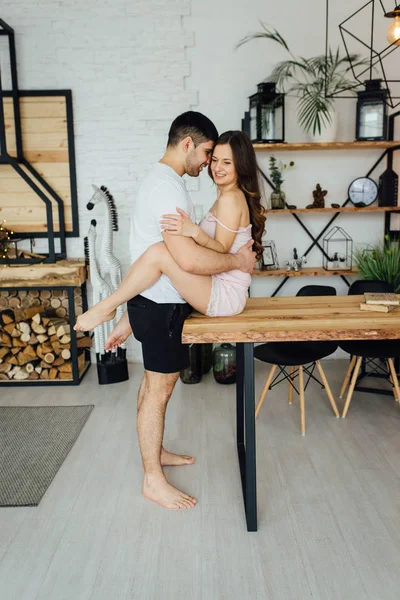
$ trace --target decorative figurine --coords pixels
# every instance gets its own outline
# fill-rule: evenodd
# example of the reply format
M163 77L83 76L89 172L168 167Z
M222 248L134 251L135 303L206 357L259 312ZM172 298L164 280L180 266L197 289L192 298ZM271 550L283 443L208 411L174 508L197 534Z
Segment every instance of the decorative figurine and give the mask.
M299 259L298 254L298 253L296 248L293 248L293 260L290 261L286 261L285 266L287 272L293 269L296 273L297 272L302 269L305 264L307 264L307 260L305 256L300 257Z
M325 196L328 194L327 190L322 190L320 185L319 182L316 186L316 189L312 192L313 198L314 199L313 203L306 206L307 209L314 208L325 208Z
M96 234L95 228L96 221L92 220L88 236L88 242L91 280L93 287L93 305L111 294L121 285L122 273L120 263L113 253L113 232L118 230L118 216L114 198L105 186L98 187L93 185L94 193L87 206L88 210L92 210L96 204L102 203L106 205L105 227L101 245L100 260L97 262L95 246ZM116 383L129 379L126 355L126 343L121 344L116 351L105 352L104 345L115 324L115 319L100 325L94 330L98 378L100 384ZM116 315L117 321L121 318L124 310L122 306L117 308Z
M85 252L85 257L90 269L90 280L93 290L93 304L95 304L112 293L110 287L100 274L96 258L96 248L95 250L97 235L96 229L97 223L93 218L87 236L84 240ZM95 348L97 360L102 361L104 360L105 352L104 348L106 339L108 337L110 329L104 323L94 329Z
M113 232L118 230L118 218L117 211L114 199L107 187L103 186L99 187L92 185L94 193L87 205L87 210L92 210L96 204L105 204L106 208L104 234L103 234L100 254L101 258L100 265L100 271L101 277L105 280L109 279L111 286L111 294L120 286L122 278L122 272L120 263L113 253ZM116 320L119 321L124 312L124 306L118 306L116 313ZM122 349L126 349L126 342L120 345Z

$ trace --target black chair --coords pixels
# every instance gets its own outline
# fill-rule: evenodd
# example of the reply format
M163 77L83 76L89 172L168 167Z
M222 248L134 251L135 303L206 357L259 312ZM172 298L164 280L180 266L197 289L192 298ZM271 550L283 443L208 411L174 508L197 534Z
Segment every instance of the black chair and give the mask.
M355 387L368 374L362 374L359 378L359 373L363 358L368 365L372 365L375 373L381 374L385 374L391 383L395 400L400 402L400 393L399 384L393 359L400 356L400 340L385 340L357 341L344 341L339 343L339 347L351 355L350 363L342 387L339 398L343 398L350 381L350 384L343 411L342 418L346 417ZM351 285L348 292L349 295L362 295L366 292L379 293L393 293L393 286L385 282L377 280L358 280ZM385 363L386 369L381 366L381 360Z
M311 378L323 386L326 390L330 402L335 415L339 418L339 412L320 362L321 359L334 353L338 346L338 342L328 341L316 342L271 342L257 346L254 350L254 356L259 360L271 364L272 366L260 396L256 409L256 419L261 408L268 390L285 379L289 381L289 404L292 404L293 389L298 391L300 399L300 426L301 434L305 435L305 413L304 392ZM302 288L298 291L297 296L333 296L337 294L335 288L328 286L309 285ZM322 381L321 383L313 374L316 366ZM305 387L304 385L304 371L309 376ZM294 380L298 375L299 391L294 384ZM273 380L277 366L280 371ZM291 367L288 374L285 367Z

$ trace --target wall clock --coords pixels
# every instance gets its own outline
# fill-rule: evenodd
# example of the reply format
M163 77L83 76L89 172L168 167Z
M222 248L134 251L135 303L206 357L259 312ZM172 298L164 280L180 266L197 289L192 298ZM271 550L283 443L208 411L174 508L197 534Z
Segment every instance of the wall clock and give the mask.
M354 180L350 185L348 191L348 196L352 203L356 206L369 206L377 199L378 195L378 186L375 181L368 177L361 177Z

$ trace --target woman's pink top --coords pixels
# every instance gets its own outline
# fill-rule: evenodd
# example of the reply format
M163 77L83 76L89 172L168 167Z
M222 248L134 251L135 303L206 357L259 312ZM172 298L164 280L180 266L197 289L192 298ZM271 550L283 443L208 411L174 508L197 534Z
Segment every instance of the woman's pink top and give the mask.
M250 224L246 227L241 227L236 231L232 230L227 227L213 215L209 211L198 225L211 237L215 240L216 225L219 224L224 228L237 234L228 253L236 254L248 241L252 239L252 225ZM232 270L225 273L221 273L216 277L229 281L236 282L249 288L251 281L251 275L239 270Z

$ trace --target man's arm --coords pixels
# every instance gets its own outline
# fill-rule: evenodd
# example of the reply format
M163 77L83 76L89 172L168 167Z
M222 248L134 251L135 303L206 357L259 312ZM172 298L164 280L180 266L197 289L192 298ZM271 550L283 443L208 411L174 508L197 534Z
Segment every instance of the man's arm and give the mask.
M252 242L245 246L236 254L224 254L199 246L192 238L181 236L173 236L163 233L163 238L166 245L173 258L182 269L193 274L211 275L238 269L249 273L253 272L256 260L255 254L251 249Z

